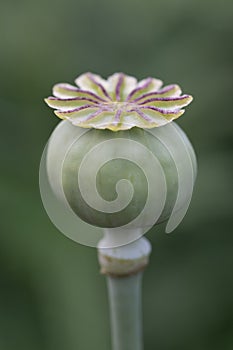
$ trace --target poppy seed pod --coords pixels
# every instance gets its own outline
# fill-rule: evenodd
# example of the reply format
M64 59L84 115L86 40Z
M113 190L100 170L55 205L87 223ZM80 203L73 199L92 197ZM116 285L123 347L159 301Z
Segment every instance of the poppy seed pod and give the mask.
M196 158L191 144L182 130L172 120L177 118L185 112L181 108L191 102L192 97L188 95L181 95L181 91L178 85L170 85L161 89L162 82L157 79L147 78L138 83L134 78L118 73L105 80L98 76L88 73L76 79L79 88L66 84L56 84L53 91L55 97L51 97L45 100L50 106L58 109L54 112L61 118L66 120L59 124L50 138L47 157L48 174L51 186L56 194L61 198L65 199L76 215L89 224L104 228L149 228L170 218L173 213L172 231L183 218L189 203L196 174Z

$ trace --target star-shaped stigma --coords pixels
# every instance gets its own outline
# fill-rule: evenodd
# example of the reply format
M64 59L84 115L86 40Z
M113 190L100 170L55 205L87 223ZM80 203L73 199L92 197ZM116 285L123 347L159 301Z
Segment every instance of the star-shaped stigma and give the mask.
M126 75L122 73L115 73L106 80L98 75L90 73L84 73L75 80L77 87L66 83L56 84L53 88L53 93L54 97L48 97L45 101L49 106L55 109L55 113L59 118L68 120L74 125L85 128L108 129L114 131L130 129L135 126L141 128L152 128L162 126L181 116L185 110L181 108L187 105L192 101L192 96L186 94L181 96L181 90L179 86L175 84L169 85L162 88L162 80L149 77L138 82L134 77Z

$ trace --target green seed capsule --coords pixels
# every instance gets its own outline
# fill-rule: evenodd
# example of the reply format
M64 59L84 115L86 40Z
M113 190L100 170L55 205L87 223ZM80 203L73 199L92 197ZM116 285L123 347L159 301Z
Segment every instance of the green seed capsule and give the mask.
M56 186L54 168L51 164L56 164L61 148L54 147L53 136L50 142L48 165L53 173L49 179L57 193L60 185L67 201L74 212L83 220L92 225L105 228L114 228L126 225L132 222L138 217L145 207L148 199L148 191L153 191L152 213L154 207L162 205L162 209L156 223L160 223L168 219L171 214L176 201L179 185L179 169L187 166L187 159L178 159L179 163L177 167L177 159L173 159L170 149L157 137L146 130L135 127L129 130L114 132L109 130L87 129L82 129L82 136L74 136L80 134L80 129L62 121L56 131L56 142L60 141L60 145L65 147L63 159L60 158L61 180L60 184ZM155 168L153 181L146 175L156 160L159 164L164 177L164 183L166 190L164 203L157 203L162 200L160 192L164 191L156 173L159 168ZM196 164L194 152L190 143L186 136L177 125L176 130L187 150L195 174ZM147 212L137 226L152 224L146 219ZM96 165L97 159L105 159L105 154L108 160ZM162 127L163 131L169 130L169 125ZM111 209L113 205L120 198L118 205ZM178 210L185 204L180 202ZM92 156L88 161L87 154Z

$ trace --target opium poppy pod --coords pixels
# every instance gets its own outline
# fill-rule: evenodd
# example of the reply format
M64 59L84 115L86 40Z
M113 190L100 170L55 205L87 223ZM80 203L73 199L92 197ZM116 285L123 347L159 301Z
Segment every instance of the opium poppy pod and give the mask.
M51 137L48 150L48 170L51 184L56 193L63 193L72 210L83 220L89 224L105 228L117 228L122 227L143 228L147 230L155 224L169 219L173 212L174 229L182 218L191 193L196 173L196 160L192 146L185 134L172 120L177 118L184 113L183 107L191 102L192 97L188 95L182 95L179 86L174 84L161 88L162 83L159 79L148 78L138 82L133 78L120 73L115 74L106 80L94 74L88 73L76 79L77 87L67 84L56 84L53 90L54 96L45 100L51 107L56 108L55 114L66 120L59 124ZM55 177L60 177L58 182Z

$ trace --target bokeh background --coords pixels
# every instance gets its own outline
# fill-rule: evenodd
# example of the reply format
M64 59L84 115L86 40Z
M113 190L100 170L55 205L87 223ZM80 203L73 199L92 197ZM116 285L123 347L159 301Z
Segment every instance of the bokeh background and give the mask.
M232 157L233 149L232 134L233 118L232 114L233 28L233 2L225 0L117 0L59 0L55 1L7 0L1 2L0 19L0 64L1 156L0 191L1 195L0 246L0 350L73 350L110 350L110 332L105 280L99 273L95 249L78 245L60 234L50 221L41 203L38 184L38 171L41 154L50 134L59 121L44 103L43 98L51 94L52 84L62 81L72 83L76 76L86 71L92 71L106 77L117 70L143 78L149 76L161 78L166 84L178 82L186 92L194 95L195 99L179 122L192 141L198 157L199 173L192 202L188 213L179 228L172 235L166 235L163 227L154 229L147 234L153 245L151 263L145 274L143 289L143 305L145 350L229 350L233 348L233 277L232 182L233 174Z

